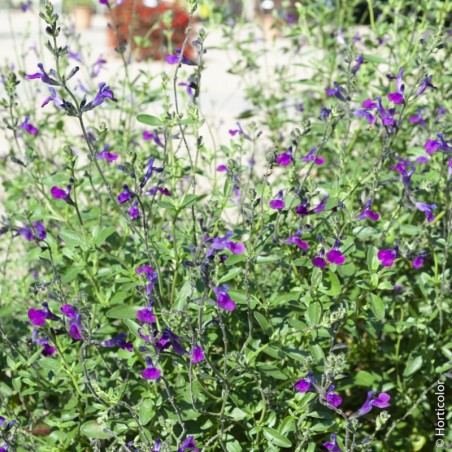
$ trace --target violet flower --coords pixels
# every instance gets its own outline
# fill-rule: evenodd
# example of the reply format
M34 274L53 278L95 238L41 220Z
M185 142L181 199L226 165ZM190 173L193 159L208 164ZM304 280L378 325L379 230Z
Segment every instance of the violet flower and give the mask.
M327 266L327 262L325 260L322 256L316 256L318 257L314 257L311 261L314 266L318 268L324 268Z
M29 80L33 79L40 78L42 82L51 85L55 86L59 86L59 83L48 75L44 69L42 63L38 63L38 67L40 71L36 73L30 74L25 75L25 79ZM52 76L56 77L56 72L53 70L49 71Z
M201 347L196 345L192 350L191 353L191 362L194 364L196 364L204 360L205 358L204 352L203 351Z
M352 68L351 72L354 76L357 73L364 61L363 54L360 54L355 60L356 63L354 67Z
M344 101L349 100L346 90L342 87L336 82L334 82L334 88L326 88L325 91L327 96L330 97L334 96L340 100L346 102Z
M230 134L228 135L234 136L237 134L241 135L244 138L248 140L251 140L251 137L247 134L244 131L240 123L240 122L235 123L237 124L238 129L230 129L228 133Z
M146 280L149 282L146 286L146 293L149 295L152 291L154 284L158 277L157 273L152 267L148 266L144 265L146 266L137 267L136 270L136 274L139 275L144 273L146 276Z
M418 269L422 267L424 262L424 257L420 256L416 256L412 261L412 264L415 269Z
M162 187L154 186L145 192L146 195L151 196L158 192L165 196L171 196L171 193L169 189Z
M70 196L71 186L71 184L68 184L66 189L63 189L57 186L53 186L50 191L53 198L59 200L63 200L67 203L71 205L74 205L74 203Z
M68 324L69 324L69 332L68 332L72 339L77 340L83 340L82 329L81 321L81 317L82 316L78 315L74 318L76 319L71 319Z
M419 202L415 202L415 205L417 209L425 213L426 219L427 217L428 222L433 222L435 218L432 212L432 210L436 210L437 206L434 204L430 205L423 203Z
M137 320L141 323L152 323L156 322L156 318L152 310L152 306L149 307L141 310L138 310L136 316L137 316Z
M138 201L135 201L128 211L129 216L132 220L136 220L140 218L140 211L138 205Z
M89 110L98 106L102 104L105 100L109 100L115 102L117 102L117 100L114 96L113 92L107 84L103 82L101 83L100 83L98 91L93 101L84 108L87 110Z
M280 190L277 195L277 197L269 202L269 207L275 210L280 210L284 208L285 206L285 204L283 200L283 192L284 191Z
M181 337L172 332L170 328L165 328L155 345L159 353L160 353L167 349L171 346L176 354L182 355L187 353L180 343Z
M298 246L300 248L304 250L307 250L308 248L308 243L304 241L302 241L299 237L302 233L302 231L298 230L295 234L291 236L286 239L286 243L290 244L294 244Z
M410 123L415 124L419 124L424 127L428 126L427 125L423 117L422 112L422 108L418 108L418 113L415 115L409 117L408 120Z
M123 192L119 193L119 194L117 197L119 204L123 204L126 202L131 200L134 195L130 190L127 184L124 184L123 187Z
M159 369L155 368L152 361L150 357L146 357L146 366L147 366L141 373L142 378L146 379L147 380L157 380L159 379L161 375L161 371Z
M404 70L402 67L399 71L398 77L388 73L386 76L390 79L395 79L396 81L396 90L398 91L388 94L388 100L392 102L397 105L398 104L402 104L404 101L404 92L405 86L402 79Z
M103 159L107 160L107 162L111 163L116 160L118 159L119 155L114 153L109 152L108 150L110 146L109 144L105 144L104 148L103 149L100 153L97 154L97 159Z
M49 102L53 101L55 106L59 109L63 109L65 104L63 100L59 97L55 89L51 87L49 87L49 92L50 90L51 95L44 99L44 100L41 105L41 109L42 108L48 104Z
M343 400L338 394L334 393L335 386L331 385L327 392L325 397L328 404L336 408L342 404L342 400Z
M343 265L345 263L346 259L346 258L339 249L340 245L340 243L337 239L336 241L333 248L328 252L326 256L328 261L333 264L339 265Z
M233 231L228 231L223 237L215 238L213 239L209 249L206 254L206 257L209 257L221 250L226 248L234 254L243 254L245 250L245 247L243 243L236 243L227 239L233 235Z
M322 200L315 208L311 209L309 209L310 205L306 199L304 199L301 203L301 204L296 207L296 211L300 216L310 215L315 213L319 213L324 211L329 195L325 195L322 199Z
M337 437L335 434L331 434L330 436L331 440L332 441L323 443L323 446L328 450L332 452L342 452L342 450L337 443Z
M322 105L320 113L318 117L319 120L324 121L328 118L331 113L331 109L329 109Z
M306 377L307 378L298 380L294 385L294 388L298 390L298 392L303 393L305 393L309 391L313 391L315 390L314 386L316 382L316 380L313 376L312 372L308 372Z
M287 152L284 152L277 156L276 160L275 160L278 165L283 166L288 166L291 162L292 164L292 150L290 147Z
M396 111L394 108L384 109L382 102L381 97L377 96L376 99L378 104L377 111L378 115L379 115L383 125L385 126L389 126L391 128L388 130L392 131L392 128L397 125L397 121L394 118L394 116Z
M429 154L433 154L434 153L438 150L442 150L443 151L448 152L452 151L452 149L444 138L443 134L439 133L437 135L439 139L440 140L432 140L430 139L426 141L424 147L425 151Z
M377 256L377 258L381 261L381 265L385 267L391 267L393 264L397 256L397 251L394 249L389 249L385 250L379 250Z
M146 172L140 181L140 188L143 188L152 176L153 172L161 173L163 170L163 168L154 166L155 157L151 157L148 162Z
M410 165L409 170L411 171L407 171L407 167L412 163L406 161L400 160L399 159L399 163L390 168L398 172L402 175L402 181L406 189L410 189L409 188L411 178L415 171L415 167Z
M213 290L216 295L217 299L217 303L218 307L225 310L230 312L234 310L236 306L235 302L231 299L228 293L228 289L229 289L228 285L223 285L218 287L214 287Z
M46 319L53 320L58 320L58 317L50 311L49 307L47 302L43 302L42 305L43 309L36 309L32 308L28 310L28 317L32 325L37 326L44 326Z
M166 62L170 64L178 64L180 61L180 64L191 65L196 65L196 64L184 55L181 55L181 49L176 49L175 54L170 54L165 57Z
M372 200L370 199L366 202L364 210L358 215L358 219L362 220L363 219L368 218L373 221L377 221L380 217L378 213L370 209L370 208L372 204Z
M316 154L317 147L315 146L310 149L309 153L302 158L302 161L307 162L313 162L318 165L322 165L325 163L325 159L322 157L317 157Z
M93 63L91 71L91 77L93 78L97 77L102 69L106 62L106 60L102 58L102 55L100 55L97 60Z
M217 172L228 172L230 171L228 167L226 166L228 165L221 164L223 165L218 165L216 169Z
M201 450L200 449L196 447L195 441L193 436L188 436L183 442L180 448L178 448L177 452L184 452L188 450L191 451L195 452L199 452Z
M34 329L32 333L32 342L37 344L43 347L41 354L44 356L53 356L56 350L56 348L50 345L49 342L49 338L41 336L41 331L37 329Z
M26 116L23 123L19 126L19 129L25 130L28 134L35 136L38 135L39 131L38 130L34 125L29 122L29 116Z
M366 414L370 412L374 406L381 408L386 408L390 406L389 402L390 398L391 398L389 394L385 393L380 393L377 397L373 398L375 391L369 391L368 393L366 402L363 405L358 411L359 412L351 417L356 418Z
M30 241L34 240L34 236L33 231L29 228L28 227L24 227L17 230L18 234L22 235L26 240Z
M124 350L133 351L133 344L130 342L126 342L125 338L128 336L124 333L121 333L115 337L111 338L111 339L100 342L101 346L110 348L114 347L118 347Z
M164 147L164 145L160 139L157 129L155 129L152 133L148 131L144 131L143 134L143 140L146 141L154 141L155 144L160 147Z
M419 96L425 92L425 90L429 87L435 90L439 89L431 83L432 75L430 75L425 77L421 80L417 93L416 92L416 97Z

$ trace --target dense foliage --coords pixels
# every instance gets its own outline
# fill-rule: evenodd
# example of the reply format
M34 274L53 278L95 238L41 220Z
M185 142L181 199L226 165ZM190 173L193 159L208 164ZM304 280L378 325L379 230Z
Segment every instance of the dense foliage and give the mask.
M450 442L450 428L438 436L438 380L448 386L451 357L450 301L452 212L451 207L450 81L444 68L450 54L444 29L448 1L338 2L301 2L276 10L271 34L278 37L264 41L261 28L210 2L189 2L190 23L182 49L169 49L162 76L136 69L126 46L118 50L124 64L122 74L108 73L103 59L92 62L48 2L41 13L46 45L37 71L30 66L2 66L1 116L8 147L0 168L2 186L0 331L3 339L0 354L0 450L35 451L91 450L164 451L184 450L271 451L433 450L436 441ZM203 73L209 63L209 33L222 31L223 54L249 108L237 114L239 123L221 123L203 114ZM208 20L201 26L192 20L199 6ZM187 58L189 45L196 58Z

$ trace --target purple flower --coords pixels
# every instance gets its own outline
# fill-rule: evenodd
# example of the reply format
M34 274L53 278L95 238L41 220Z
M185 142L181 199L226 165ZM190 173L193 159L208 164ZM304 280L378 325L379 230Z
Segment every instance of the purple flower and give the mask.
M104 148L103 149L100 153L97 154L97 159L103 159L107 160L107 162L111 163L116 160L118 159L119 155L114 153L109 152L108 150L110 146L109 144L105 144Z
M228 290L229 289L227 285L223 285L223 286L216 287L213 289L216 295L217 299L217 303L218 307L227 311L232 311L236 308L236 304L235 303L230 297L228 293L227 294Z
M300 239L299 236L301 233L301 231L297 231L296 234L295 234L291 236L286 239L286 243L290 244L294 244L298 246L300 248L304 250L307 250L308 248L308 243Z
M137 267L136 270L136 274L139 275L143 273L146 275L146 280L149 282L146 286L146 293L149 295L152 291L154 284L158 277L157 272L155 272L153 268L145 265L146 266Z
M327 442L323 443L323 446L328 450L334 452L342 452L341 448L338 446L337 441L337 436L334 434L330 434L331 442Z
M319 256L316 257L311 260L313 261L311 261L314 266L318 268L325 268L327 265L327 263L323 257Z
M77 312L76 308L69 304L65 304L67 305L64 305L60 308L62 313L67 317L73 319L75 319L77 316Z
M299 392L304 393L315 390L314 385L316 382L315 378L313 376L312 372L308 372L307 375L306 379L301 379L297 381L294 385L294 388L298 390Z
M339 265L343 265L345 263L346 259L346 258L338 248L336 245L333 249L328 252L326 256L328 261L333 264Z
M166 56L165 60L170 64L178 64L180 60L181 65L182 64L189 65L196 65L196 64L184 55L181 55L181 49L176 49L175 54L170 54Z
M402 175L402 181L406 189L407 188L408 190L411 178L415 171L415 167L411 166L409 167L410 171L408 173L407 168L411 163L406 161L400 160L399 159L399 163L390 168L398 172Z
M140 217L140 211L138 205L138 201L135 201L131 207L129 208L128 213L131 219L134 220L139 219Z
M127 184L124 184L123 187L123 192L120 193L117 198L119 203L119 204L123 204L128 201L132 199L133 195L129 188Z
M412 264L415 269L418 269L422 267L424 262L424 258L421 256L417 256L412 260Z
M157 320L151 308L149 308L151 307L140 310L137 311L137 318L140 323L153 323Z
M318 117L318 119L324 121L328 118L331 113L331 109L329 109L322 105L320 113Z
M292 161L292 150L290 147L287 152L284 152L279 155L276 159L276 163L281 166L288 166Z
M29 116L26 116L24 122L18 127L23 130L24 130L29 134L34 136L38 135L38 130L33 124L29 123Z
M217 167L216 171L219 172L229 172L229 168L225 165L224 164L222 165L217 166Z
M336 82L334 82L334 88L326 88L326 93L328 97L332 97L333 96L344 102L349 99L346 90L342 87Z
M433 222L435 218L432 212L432 210L436 210L437 206L434 204L430 205L423 203L419 202L415 202L415 205L417 209L425 213L426 219L427 217L428 222Z
M397 256L397 254L396 250L392 249L388 249L386 250L379 250L377 256L377 258L381 261L381 265L385 267L389 267L392 266Z
M422 108L418 108L418 112L417 115L410 116L408 119L409 122L413 124L417 124L417 123L423 126L424 127L428 126L427 125L422 115Z
M178 448L177 452L183 452L187 450L189 450L195 452L199 452L199 448L196 447L195 441L193 436L188 436L183 442L180 448Z
M57 186L53 186L50 191L52 196L54 199L63 200L67 203L72 205L74 204L70 196L71 187L70 183L67 187L67 189L63 189Z
M32 1L30 0L25 0L25 1L21 3L20 7L22 12L26 12L30 9L32 5Z
M378 115L379 115L383 125L385 126L389 126L391 131L393 126L397 126L397 122L394 118L394 115L396 111L394 108L384 109L382 102L381 97L377 97L376 99L378 104L377 111Z
M110 348L114 347L118 347L124 350L133 351L133 346L131 342L126 342L125 338L128 336L124 333L121 333L115 337L111 339L100 342L101 346Z
M339 395L334 393L335 386L331 385L326 394L326 400L328 404L336 408L342 403L342 399Z
M234 254L243 254L245 250L245 247L243 243L237 243L227 240L233 235L233 231L228 231L223 237L219 238L214 238L210 247L206 254L206 258L211 256L220 250L225 249L225 248L229 250Z
M47 312L44 310L32 308L28 310L28 317L31 322L32 325L37 326L43 326L47 317Z
M391 398L389 394L385 393L381 393L375 398L371 399L375 393L374 391L368 391L367 399L363 406L358 410L358 414L354 416L355 418L363 415L368 413L372 410L373 406L380 408L386 408L390 406L389 402L390 398Z
M43 356L48 357L52 356L55 354L56 348L52 346L49 344L45 344L44 343L42 352L41 352Z
M33 223L34 228L36 232L37 236L38 239L43 240L47 237L46 229L43 223L39 221L37 221Z
M196 364L205 359L205 356L203 351L201 347L196 345L191 352L191 362L194 364Z
M40 78L42 82L48 84L56 86L60 85L59 84L56 80L52 79L45 71L42 63L40 63L37 65L40 71L40 72L25 75L25 78L28 80L39 78ZM50 74L55 77L56 73L53 69L52 71L51 69Z
M325 159L322 157L318 157L316 156L316 152L317 148L315 146L310 149L309 153L302 158L302 161L307 162L313 162L318 165L322 165L325 163Z
M363 54L361 54L355 59L356 63L355 65L352 69L351 72L352 74L356 74L360 68L364 61L363 56Z
M34 239L34 236L33 232L30 228L26 227L25 227L17 230L18 233L23 236L26 240L31 241Z
M427 88L429 87L435 90L439 89L431 83L432 75L430 75L423 78L420 83L419 88L416 94L416 96L418 96L424 93Z
M48 104L49 102L53 101L56 107L63 110L64 102L58 95L55 89L51 87L49 87L49 92L50 90L51 95L49 96L42 102L41 107L42 108Z
M161 173L163 170L163 168L154 166L155 157L151 157L149 160L147 165L146 172L142 178L140 180L140 188L143 188L152 176L153 172Z
M149 190L145 192L146 195L151 196L158 192L165 196L171 196L171 193L169 189L162 187L154 186L149 189Z
M161 336L155 345L159 353L162 352L172 346L175 353L182 355L187 353L185 349L180 344L181 337L172 332L170 328L165 328L161 335Z
M328 195L325 195L320 203L314 208L313 209L309 209L310 205L306 199L303 200L301 204L296 207L296 211L299 215L303 216L321 212L325 210L326 203L329 197Z
M285 204L283 200L283 194L282 190L280 190L277 195L277 197L269 202L270 209L271 208L275 210L280 210L284 208L285 206Z
M358 219L363 219L368 218L372 220L373 221L377 221L379 218L379 214L370 209L370 208L372 204L372 200L370 199L366 202L364 210L362 211L358 217Z
M250 140L251 140L251 137L243 131L242 127L240 123L240 122L235 123L237 124L238 129L230 129L228 133L232 136L234 136L237 134L238 134L244 137L245 139Z
M434 154L437 150L441 150L447 152L452 151L452 149L444 138L444 136L440 133L437 134L439 140L430 140L432 139L427 140L424 146L425 151L429 154Z
M160 147L164 147L164 145L160 139L157 130L153 130L155 131L152 133L148 131L144 131L143 134L143 140L146 141L150 141L150 140L154 141L155 144Z
M90 104L91 104L89 109L96 107L103 103L106 100L110 100L114 102L117 102L117 100L114 96L113 92L108 85L107 85L103 82L99 84L99 89L94 99Z
M93 63L91 71L91 77L94 78L98 76L103 67L106 62L106 60L102 58L102 55L100 55L97 60ZM108 0L104 0L106 1Z
M395 104L400 104L404 102L404 91L405 87L402 80L403 76L404 69L402 67L399 71L398 77L391 74L387 74L387 78L396 80L396 92L388 94L388 100L389 100Z
M73 340L83 340L82 331L81 320L81 316L77 315L75 319L71 319L69 322L69 334Z
M154 367L146 367L141 373L142 378L146 379L147 380L157 380L159 379L161 375L161 371L158 369Z

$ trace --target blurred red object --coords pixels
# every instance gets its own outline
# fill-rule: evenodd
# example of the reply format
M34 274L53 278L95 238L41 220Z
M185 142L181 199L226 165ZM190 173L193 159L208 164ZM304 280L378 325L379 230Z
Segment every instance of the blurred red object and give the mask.
M120 4L112 9L112 16L114 25L110 23L108 30L108 42L111 47L116 48L130 42L133 52L138 60L144 60L150 58L158 60L163 59L168 53L168 42L164 32L171 30L171 38L173 49L181 48L186 35L185 32L189 22L189 15L178 4L160 3L153 7L145 6L143 0L125 0ZM191 44L192 39L189 38L184 54L188 58L193 59L195 54ZM171 11L171 26L167 27L162 19L162 15L167 11ZM116 24L116 34L113 28Z

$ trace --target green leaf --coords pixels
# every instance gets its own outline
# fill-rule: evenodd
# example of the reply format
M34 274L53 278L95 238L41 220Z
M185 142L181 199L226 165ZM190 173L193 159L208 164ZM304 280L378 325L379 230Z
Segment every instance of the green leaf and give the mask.
M115 319L136 319L136 314L140 307L132 306L118 306L120 307L115 307L106 312L107 317Z
M409 360L403 373L403 377L408 377L415 373L416 372L421 369L423 362L423 358L420 356L417 357Z
M359 370L355 377L355 384L358 386L370 387L374 385L374 383L377 383L381 381L381 377L379 375L362 370Z
M272 333L272 328L271 324L270 324L262 313L256 311L255 310L254 315L257 321L265 333L270 336Z
M135 322L130 319L123 319L123 322L128 328L131 333L138 338L142 338L141 337L138 332L139 329L141 328L139 324Z
M75 231L69 230L64 230L60 231L59 235L68 245L75 246L84 246L86 243L84 238L83 235Z
M276 430L272 428L268 427L264 427L263 432L264 432L264 436L272 443L277 446L282 447L290 448L292 445L291 441L283 436Z
M243 273L243 269L238 267L239 268L234 268L232 269L225 275L219 280L219 284L225 283L226 282L232 279L239 274Z
M188 194L183 198L182 198L177 208L179 211L183 209L191 206L196 203L202 197L194 194Z
M157 117L146 114L141 114L137 116L137 120L142 123L149 126L162 126L163 122Z
M96 246L101 246L107 238L115 232L116 232L116 228L112 226L111 226L97 230L93 235L94 241Z
M321 317L321 308L320 303L316 302L310 304L306 313L306 317L309 323L313 326L318 325Z
M367 255L367 264L369 272L371 273L375 272L378 268L379 264L379 261L377 257L378 251L378 250L375 246L371 246L368 248Z
M82 425L80 429L82 433L89 438L102 439L109 439L112 435L112 434L103 430L108 426L105 424L99 424L95 421L88 421Z
M378 296L372 293L371 294L371 299L370 306L373 313L377 319L381 321L384 320L385 316L385 305L383 300Z
M152 418L155 414L155 412L153 408L155 404L152 400L148 399L144 399L140 404L139 409L139 418L140 422L142 425L146 425Z
M243 254L239 255L233 255L235 254L231 255L230 255L224 263L225 266L229 266L228 267L240 262L246 261L247 257L247 256Z

